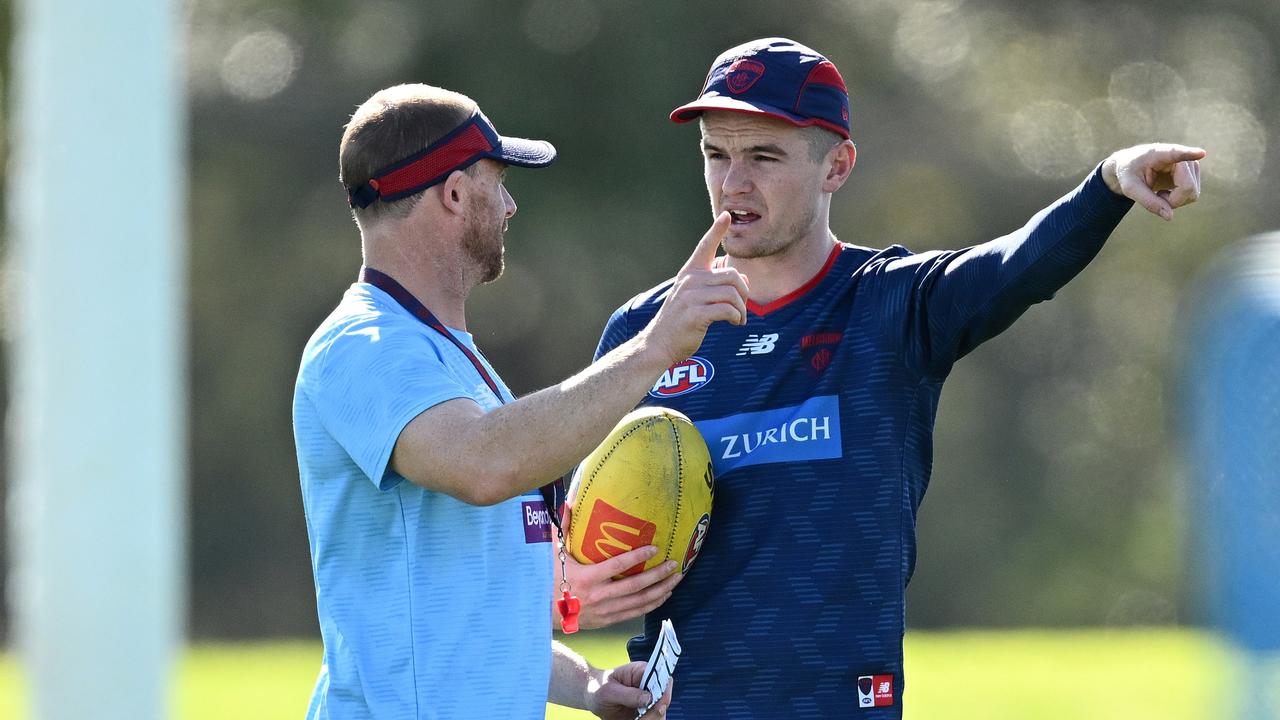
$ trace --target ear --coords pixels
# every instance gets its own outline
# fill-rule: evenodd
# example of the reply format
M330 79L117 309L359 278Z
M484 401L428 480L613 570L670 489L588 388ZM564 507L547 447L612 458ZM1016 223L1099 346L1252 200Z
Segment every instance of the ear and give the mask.
M460 216L465 215L467 194L470 190L471 177L461 170L454 170L439 187L440 191L441 203L447 212Z
M833 193L841 187L848 179L856 162L856 148L851 140L844 140L830 151L826 160L828 171L822 185L824 192Z

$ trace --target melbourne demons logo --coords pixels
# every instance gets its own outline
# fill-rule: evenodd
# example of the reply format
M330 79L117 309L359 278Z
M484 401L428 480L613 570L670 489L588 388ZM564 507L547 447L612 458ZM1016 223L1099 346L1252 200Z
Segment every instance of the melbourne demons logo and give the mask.
M669 367L658 380L648 394L656 398L669 398L685 394L696 390L710 382L714 375L714 368L711 363L704 359L695 356Z
M834 353L843 337L843 332L819 332L804 336L801 340L801 351L811 372L815 377L820 376L829 368L834 359Z
M587 516L587 526L583 534L582 553L595 564L623 553L652 543L657 528L654 523L638 518L611 505L598 498ZM625 571L621 575L633 575L642 571L645 563L640 563Z
M761 62L750 59L741 59L734 62L728 69L726 75L726 84L731 92L740 94L750 89L762 76L765 71L765 67Z

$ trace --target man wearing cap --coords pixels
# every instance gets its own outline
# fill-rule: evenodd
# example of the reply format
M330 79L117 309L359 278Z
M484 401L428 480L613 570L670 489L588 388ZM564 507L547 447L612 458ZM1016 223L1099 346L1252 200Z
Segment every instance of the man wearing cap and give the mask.
M1074 189L1009 235L962 250L914 253L898 245L874 249L839 242L828 225L831 196L846 183L855 165L847 91L839 71L823 55L790 40L774 37L737 46L716 58L698 99L673 111L674 122L700 121L705 176L713 213L733 215L720 265L737 269L750 279L746 325L712 327L694 357L709 369L693 388L655 384L643 402L676 408L694 420L709 445L717 476L714 514L697 565L662 606L647 614L643 634L627 645L632 659L647 657L664 618L672 618L684 651L676 671L682 689L669 714L681 718L900 718L902 711L905 590L915 564L915 518L931 472L933 422L943 381L957 360L1007 327L1031 305L1048 299L1091 260L1135 200L1164 219L1199 195L1199 148L1148 144L1116 152ZM632 299L611 316L596 354L602 358L650 326L673 285L669 281Z
M516 206L502 183L507 166L544 167L556 157L550 143L502 137L468 97L423 84L383 89L359 107L346 127L340 148L340 171L360 232L364 266L334 311L322 322L304 349L295 391L293 418L324 652L308 718L542 718L547 701L591 710L602 717L630 718L651 699L638 688L643 662L602 672L551 639L552 531L558 499L551 481L588 453L638 400L667 366L691 353L714 321L745 322L745 286L736 270L710 267L729 217L714 223L678 276L682 281L650 328L589 368L555 386L516 401L466 331L465 300L472 287L496 279L502 271L503 234ZM655 574L642 583L640 612L664 598L672 583ZM656 706L661 716L670 692Z

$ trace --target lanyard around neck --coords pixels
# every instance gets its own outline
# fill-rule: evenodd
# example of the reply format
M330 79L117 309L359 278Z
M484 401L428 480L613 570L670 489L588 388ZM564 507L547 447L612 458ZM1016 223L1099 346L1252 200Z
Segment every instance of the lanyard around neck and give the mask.
M377 287L388 295L421 322L442 335L463 353L501 404L507 403L497 384L478 357L463 343L454 336L443 323L438 320L431 311L400 283L385 273L369 267L362 267L359 274L359 281ZM563 478L559 478L540 489L551 518L556 527L560 528L559 507L565 496Z
M459 349L470 362L501 404L507 403L498 386L480 360L466 345L459 340L413 294L392 277L373 268L365 267L360 270L359 281L376 286L390 296L406 310L412 314L421 322L439 333Z

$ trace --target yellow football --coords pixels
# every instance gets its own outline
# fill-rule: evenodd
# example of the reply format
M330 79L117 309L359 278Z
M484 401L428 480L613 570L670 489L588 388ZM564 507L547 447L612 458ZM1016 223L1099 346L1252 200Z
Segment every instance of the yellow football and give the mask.
M681 573L687 572L701 548L709 526L714 488L714 476L708 449L699 431L685 415L667 408L647 407L628 413L595 450L586 457L575 472L568 492L566 542L569 553L581 563L597 563L640 546L654 544L659 550L647 563L630 568L621 575L631 575L674 559Z

